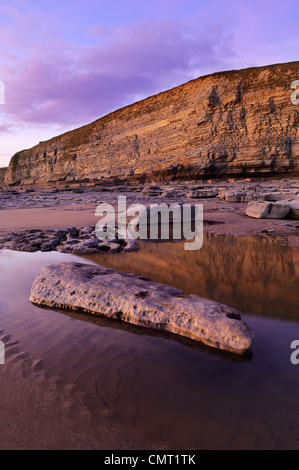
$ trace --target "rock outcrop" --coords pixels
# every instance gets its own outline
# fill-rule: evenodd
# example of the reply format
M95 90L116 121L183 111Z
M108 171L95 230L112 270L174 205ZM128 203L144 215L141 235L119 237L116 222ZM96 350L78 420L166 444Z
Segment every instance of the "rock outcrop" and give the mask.
M253 333L236 310L225 305L193 295L189 295L176 288L156 283L140 275L116 271L110 268L78 263L56 263L42 269L33 284L30 299L34 304L56 308L62 308L98 314L130 323L136 325L167 331L199 341L216 348L239 354L243 354L250 350L253 339Z
M299 219L299 200L294 200L289 202L290 210L290 216L296 219Z
M131 239L124 240L118 239L117 228L115 231L115 238L112 239L98 240L95 233L95 227L90 226L84 227L73 227L65 229L31 229L19 231L15 231L4 235L0 235L0 249L9 249L17 251L31 252L42 251L40 252L58 251L62 253L69 253L77 255L103 253L129 252L138 250L138 245L135 240Z
M249 202L245 212L247 216L254 218L258 218L281 219L285 218L290 212L290 205L286 203L273 203L265 201L266 202L259 202L253 201Z
M22 151L14 155L5 176L5 185L37 185L79 183L99 183L105 181L129 180L142 182L155 179L194 178L217 175L253 175L287 172L299 172L299 105L292 103L291 96L294 91L290 86L299 76L299 62L283 64L218 73L205 76L116 111L88 125L41 143L29 150Z
M7 168L0 168L0 189L3 186L4 182L5 174L7 170Z

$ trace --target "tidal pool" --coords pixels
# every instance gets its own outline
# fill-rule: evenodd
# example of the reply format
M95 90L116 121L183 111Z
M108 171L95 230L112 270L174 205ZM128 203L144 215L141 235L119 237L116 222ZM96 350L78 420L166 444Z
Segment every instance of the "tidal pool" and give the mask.
M93 449L299 449L299 412L297 401L299 390L299 367L290 362L292 340L299 340L299 249L284 246L269 237L231 237L206 234L203 247L199 252L185 252L183 243L143 243L138 253L106 254L78 257L56 253L24 253L8 251L0 251L0 336L5 344L6 364L0 366L0 449ZM178 338L87 315L72 314L40 309L29 302L30 287L40 269L48 263L73 260L96 263L149 276L154 280L178 287L186 291L222 302L237 308L255 333L252 357L237 361L232 357Z

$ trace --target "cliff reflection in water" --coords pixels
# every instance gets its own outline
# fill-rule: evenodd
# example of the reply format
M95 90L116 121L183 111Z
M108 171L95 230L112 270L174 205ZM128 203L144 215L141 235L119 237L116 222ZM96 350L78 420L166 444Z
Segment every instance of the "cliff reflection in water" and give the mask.
M174 243L156 243L142 242L140 251L131 253L87 255L83 257L99 264L120 270L138 273L149 276L152 280L177 287L188 293L197 295L221 302L236 308L242 312L252 313L269 317L299 321L299 249L281 245L279 241L269 237L253 236L234 237L230 236L205 233L203 248L198 251L184 251L184 242Z

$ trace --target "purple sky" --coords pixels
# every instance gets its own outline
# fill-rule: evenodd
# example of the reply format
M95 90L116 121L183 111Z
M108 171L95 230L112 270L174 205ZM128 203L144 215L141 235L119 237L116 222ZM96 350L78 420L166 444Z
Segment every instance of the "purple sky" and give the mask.
M120 107L205 74L217 71L298 60L299 36L298 0L209 0L83 0L0 0L0 80L5 83L6 99L5 105L0 105L0 167L7 165L13 153L70 129L83 125Z

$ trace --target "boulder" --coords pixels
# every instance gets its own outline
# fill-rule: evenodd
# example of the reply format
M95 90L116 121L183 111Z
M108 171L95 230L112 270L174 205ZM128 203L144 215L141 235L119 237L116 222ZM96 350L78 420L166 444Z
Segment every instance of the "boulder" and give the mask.
M34 304L61 309L61 308L96 314L123 321L136 325L162 330L203 342L209 346L239 354L243 354L250 350L254 334L235 309L219 303L193 295L189 295L176 288L156 283L145 277L135 274L120 272L110 268L72 262L74 263L56 263L43 268L34 282L31 291L30 299Z
M290 205L285 203L273 203L265 201L266 202L260 202L252 201L248 203L248 204L245 212L247 216L254 218L271 219L281 219L285 218L288 214L290 210Z
M249 202L253 200L254 200L254 192L252 191L248 191L243 198L242 202Z
M225 194L225 200L228 202L243 202L246 196L246 194L245 192L233 191L226 191Z
M200 199L209 198L214 198L218 196L219 192L219 190L217 189L204 189L198 190L194 189L194 190L189 191L186 193L186 197L189 198L196 198Z
M116 238L112 239L107 239L103 241L96 238L94 226L88 227L71 228L60 230L51 230L33 229L10 233L0 237L0 249L7 248L12 250L32 252L39 251L47 252L48 251L58 251L62 253L70 253L78 255L99 253L104 252L114 253L120 251L134 251L139 249L138 244L129 240L125 241L117 238L117 230L115 234Z
M220 199L225 199L225 193L227 190L227 188L226 187L223 187L219 188L219 195L218 195Z
M142 191L143 194L149 196L154 197L159 196L161 195L163 191L162 190L159 186L153 185L152 185L148 187L145 187Z
M265 193L263 192L255 192L253 195L253 199L257 201L265 201Z
M290 217L297 219L299 219L299 199L295 199L297 200L288 201L290 202L288 203L290 207L290 214L289 212Z
M185 192L183 191L171 188L169 189L163 189L163 191L161 195L164 198L178 198L185 197Z

